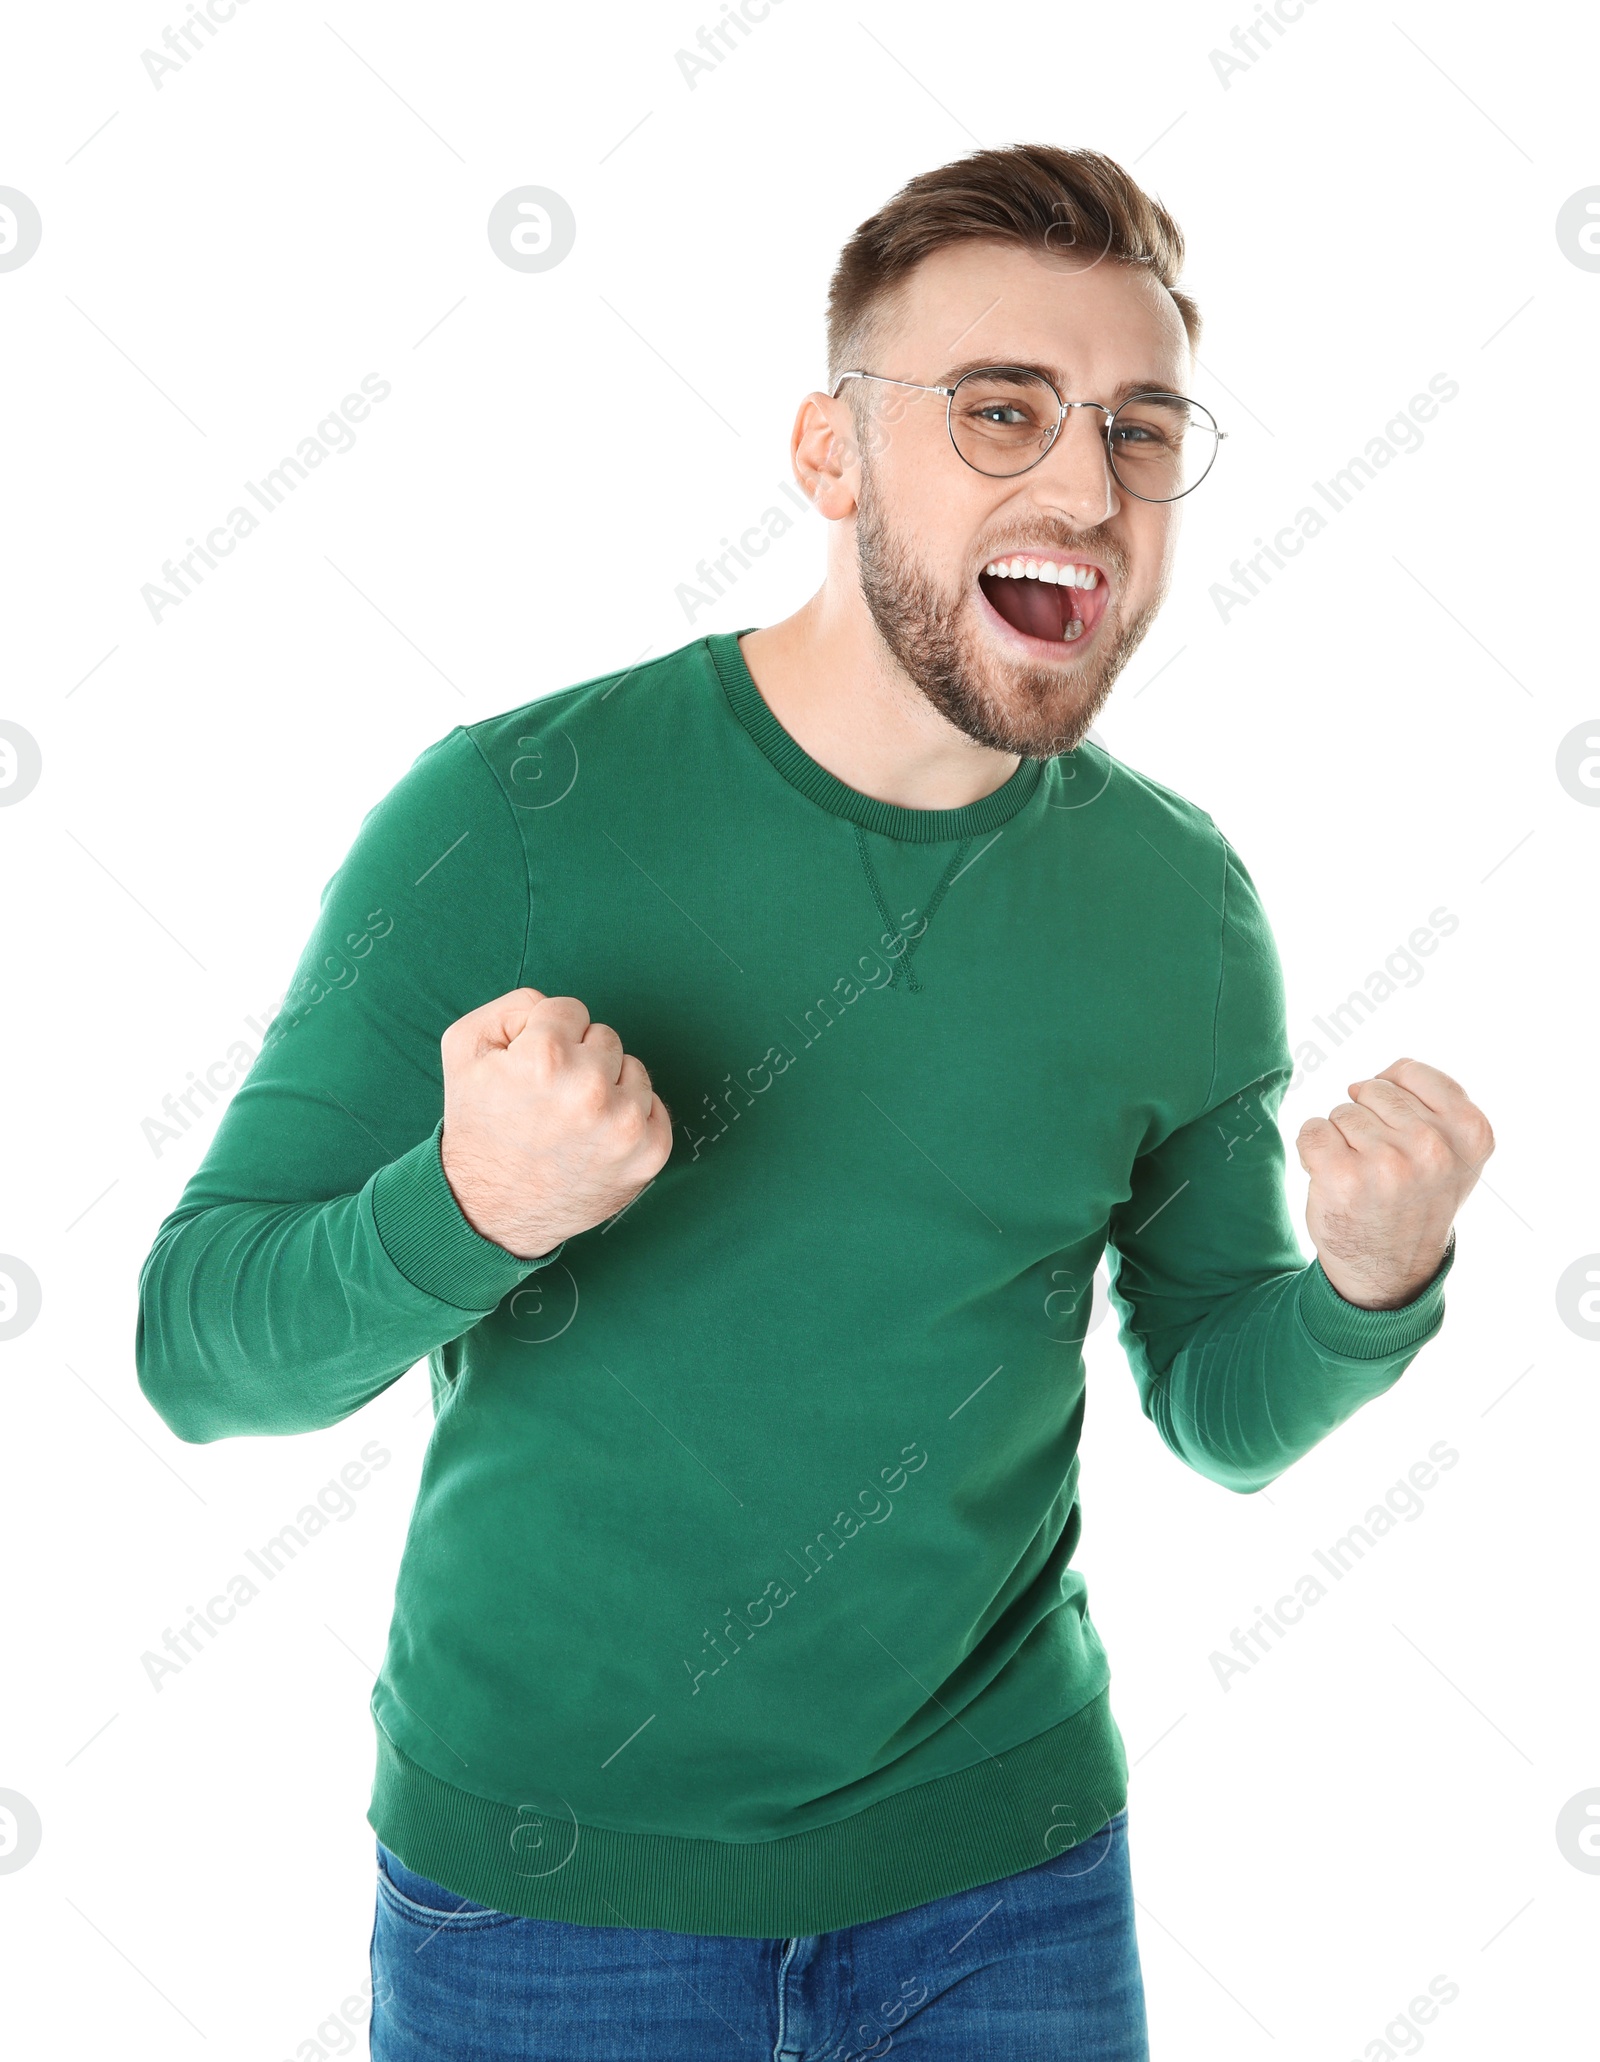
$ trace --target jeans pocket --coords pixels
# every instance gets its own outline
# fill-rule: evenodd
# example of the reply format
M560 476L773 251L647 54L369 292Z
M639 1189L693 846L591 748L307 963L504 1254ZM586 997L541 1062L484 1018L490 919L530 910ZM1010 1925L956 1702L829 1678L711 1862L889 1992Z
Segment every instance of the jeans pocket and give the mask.
M447 1927L454 1931L471 1930L516 1923L518 1915L503 1913L474 1902L411 1869L380 1841L377 1849L379 1895L390 1911L404 1920L433 1929Z

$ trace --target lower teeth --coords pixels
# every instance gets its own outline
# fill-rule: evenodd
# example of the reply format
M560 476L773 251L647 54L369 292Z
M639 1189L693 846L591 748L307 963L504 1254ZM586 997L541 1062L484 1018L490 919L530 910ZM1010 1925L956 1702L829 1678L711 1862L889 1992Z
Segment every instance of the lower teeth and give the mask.
M1084 626L1081 618L1073 618L1065 626L1062 634L1065 641L1072 641L1082 634Z

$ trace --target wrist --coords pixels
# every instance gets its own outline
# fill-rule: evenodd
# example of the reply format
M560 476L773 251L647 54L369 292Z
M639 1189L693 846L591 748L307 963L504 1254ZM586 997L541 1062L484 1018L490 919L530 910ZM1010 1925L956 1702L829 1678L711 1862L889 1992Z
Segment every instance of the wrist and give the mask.
M460 1214L478 1235L496 1245L514 1259L530 1264L548 1257L564 1242L526 1224L526 1208L517 1209L518 1199L506 1191L476 1166L469 1154L465 1159L454 1150L448 1132L441 1132L439 1157L441 1169Z
M1377 1312L1402 1310L1418 1300L1436 1280L1452 1248L1455 1234L1453 1226L1441 1245L1429 1248L1402 1271L1390 1263L1359 1268L1318 1251L1318 1260L1325 1278L1340 1299L1356 1308Z
M456 1308L482 1314L522 1284L534 1269L549 1262L562 1249L558 1246L541 1256L526 1259L480 1230L464 1212L443 1168L438 1126L429 1137L376 1172L369 1185L374 1226L381 1245L399 1272L416 1288Z

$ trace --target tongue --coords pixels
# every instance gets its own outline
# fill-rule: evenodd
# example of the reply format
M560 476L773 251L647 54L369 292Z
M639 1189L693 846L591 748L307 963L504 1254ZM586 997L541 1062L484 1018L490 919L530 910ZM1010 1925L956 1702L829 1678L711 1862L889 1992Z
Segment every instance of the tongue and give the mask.
M1027 635L1051 641L1061 641L1066 623L1071 620L1073 591L1031 579L987 579L983 581L984 592L998 612L1016 629Z

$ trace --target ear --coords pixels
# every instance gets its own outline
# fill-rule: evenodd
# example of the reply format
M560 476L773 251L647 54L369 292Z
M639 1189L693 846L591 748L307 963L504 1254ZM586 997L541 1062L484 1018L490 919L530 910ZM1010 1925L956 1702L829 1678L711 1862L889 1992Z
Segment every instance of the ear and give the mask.
M859 476L859 459L852 415L848 404L817 391L806 396L798 410L791 438L791 460L795 478L813 506L828 520L839 521L856 513Z

